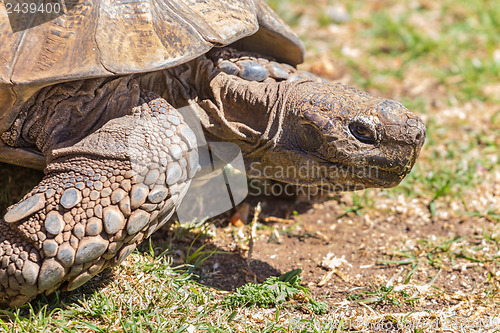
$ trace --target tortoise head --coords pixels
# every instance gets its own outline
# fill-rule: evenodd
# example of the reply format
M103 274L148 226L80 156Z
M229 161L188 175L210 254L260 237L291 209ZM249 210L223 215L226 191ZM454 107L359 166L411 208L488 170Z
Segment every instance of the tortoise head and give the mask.
M329 84L313 82L305 82L296 86L287 103L290 116L284 125L279 147L281 151L279 159L289 159L288 165L294 165L299 171L287 179L277 177L274 179L306 185L320 186L336 190L354 190L369 187L392 187L398 185L413 167L425 140L425 125L420 119L399 103L385 99L339 84Z

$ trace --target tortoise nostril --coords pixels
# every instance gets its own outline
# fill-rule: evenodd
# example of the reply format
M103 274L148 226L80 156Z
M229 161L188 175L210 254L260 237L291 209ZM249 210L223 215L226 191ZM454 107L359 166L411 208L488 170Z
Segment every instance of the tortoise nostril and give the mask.
M425 132L425 127L419 129L414 137L414 143L417 145L422 145L425 140L426 130Z

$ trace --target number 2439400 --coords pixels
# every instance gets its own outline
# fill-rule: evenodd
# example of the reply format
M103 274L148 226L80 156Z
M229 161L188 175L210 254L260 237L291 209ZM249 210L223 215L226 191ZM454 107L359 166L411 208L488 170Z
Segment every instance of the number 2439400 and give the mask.
M7 14L26 14L31 13L29 14L44 13L59 13L62 11L61 4L57 2L52 3L48 2L44 3L43 1L39 3L19 2L15 4L7 2L5 4Z

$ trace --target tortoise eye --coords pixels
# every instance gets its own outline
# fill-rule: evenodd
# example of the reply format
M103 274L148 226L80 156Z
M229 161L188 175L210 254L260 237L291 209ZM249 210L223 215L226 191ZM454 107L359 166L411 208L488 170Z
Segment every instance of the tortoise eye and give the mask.
M375 143L375 141L376 141L374 132L369 128L362 124L358 123L352 123L348 126L353 136L360 141L364 143L371 144Z

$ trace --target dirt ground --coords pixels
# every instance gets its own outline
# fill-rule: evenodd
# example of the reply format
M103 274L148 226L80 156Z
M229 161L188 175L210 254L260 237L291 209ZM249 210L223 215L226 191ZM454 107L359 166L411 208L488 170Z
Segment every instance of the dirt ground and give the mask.
M210 245L206 249L227 252L223 254L215 254L206 261L199 272L203 284L223 290L230 291L248 282L262 282L269 276L281 274L293 269L302 268L303 284L311 290L313 296L335 306L363 290L374 292L378 287L401 283L411 269L410 265L383 264L380 260L393 258L392 253L405 247L415 249L417 256L425 259L426 251L415 241L422 239L456 239L464 236L481 235L484 229L490 227L492 223L486 219L450 219L445 222L433 220L424 206L413 203L413 208L398 209L398 206L386 207L384 203L378 203L379 209L372 209L369 214L341 213L344 205L352 204L349 200L351 195L339 194L309 202L296 201L292 198L251 197L239 206L249 205L251 213L259 201L263 206L259 222L267 218L277 222L262 222L257 225L269 227L257 229L249 268L248 263L248 239L250 232L249 226L235 226L231 221L232 213L210 221L218 226L211 228L207 241ZM383 312L405 312L442 309L456 305L465 300L480 302L491 297L483 292L491 287L491 273L489 268L479 268L478 264L462 259L452 264L446 261L440 262L440 268L422 262L412 276L407 292L406 300L415 297L415 301L403 301L397 297L398 303L388 300L367 301L374 304L374 308ZM321 264L329 254L339 260L340 266L332 270ZM183 239L174 240L175 246L186 249L195 238L183 235ZM441 297L431 297L417 288L423 288L432 280L433 294ZM164 238L157 233L157 242ZM372 298L367 294L360 299ZM388 214L388 210L397 212Z

